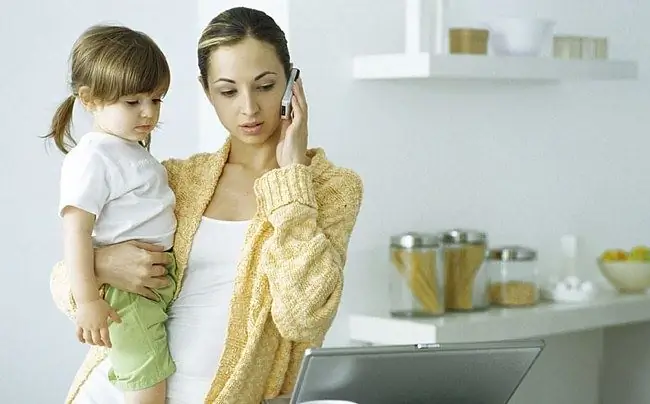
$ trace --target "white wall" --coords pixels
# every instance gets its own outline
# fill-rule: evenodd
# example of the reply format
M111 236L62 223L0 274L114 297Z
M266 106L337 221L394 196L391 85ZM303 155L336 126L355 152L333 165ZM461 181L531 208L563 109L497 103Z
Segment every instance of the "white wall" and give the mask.
M4 147L0 148L2 187L0 206L2 210L0 242L4 264L1 269L5 286L0 301L4 316L0 330L0 403L52 403L61 402L86 348L76 342L72 325L53 306L49 293L49 270L62 254L59 220L56 215L60 155L56 149L46 150L39 136L47 132L50 119L56 107L68 94L66 87L66 58L75 38L90 24L107 21L120 22L149 33L167 54L172 71L172 88L165 101L162 116L163 126L152 144L152 151L160 158L189 155L197 150L198 142L197 132L195 46L198 30L196 26L196 4L181 2L166 2L163 7L156 0L118 1L4 1L0 22L0 48L3 54L0 66L0 109L2 116L0 126ZM87 128L88 120L79 115L78 131Z
M647 242L649 218L644 205L650 196L645 177L650 168L646 153L650 144L645 123L648 95L646 30L640 25L650 17L650 4L629 0L622 2L577 0L568 4L559 0L503 1L455 0L454 12L461 21L507 10L559 18L559 30L610 35L613 56L639 58L642 80L634 83L598 83L539 86L496 85L481 83L436 83L417 81L393 83L357 83L350 80L351 56L361 52L398 52L403 41L401 1L282 0L262 5L288 29L293 56L302 71L310 107L310 133L312 146L323 146L336 162L354 168L365 178L365 201L351 246L343 306L326 344L347 344L346 314L355 311L382 313L388 308L386 289L386 238L402 230L435 230L459 225L488 230L493 242L520 242L540 249L542 266L549 271L556 265L559 236L569 231L585 236L584 274L594 274L593 258L602 248ZM73 40L88 24L113 19L149 32L168 54L173 72L172 89L164 105L164 125L152 148L157 157L181 156L217 147L225 135L198 89L195 47L201 28L217 11L213 2L102 1L68 2L6 2L0 22L0 46L3 51L0 129L6 145L0 152L4 190L0 195L5 263L2 272L12 282L0 299L8 317L0 329L0 401L9 403L60 402L85 349L75 342L71 324L54 309L48 292L49 267L61 256L60 226L55 214L60 157L53 149L48 156L37 136L45 132L56 103L67 95L65 87L66 57ZM623 346L607 356L626 357ZM27 8L37 4L38 14Z

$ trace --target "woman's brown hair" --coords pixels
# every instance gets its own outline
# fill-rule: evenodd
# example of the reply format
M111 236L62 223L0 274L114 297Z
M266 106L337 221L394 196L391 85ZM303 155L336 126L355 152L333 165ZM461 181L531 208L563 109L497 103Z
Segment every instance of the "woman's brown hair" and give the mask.
M76 143L71 134L73 108L81 86L88 86L91 98L109 104L116 102L119 98L127 95L156 93L162 95L167 92L171 79L170 69L165 55L153 40L145 34L126 27L113 25L95 25L84 31L74 44L69 57L70 69L70 81L69 85L71 93L58 107L52 120L50 131L45 137L53 140L59 150L67 154ZM142 146L148 147L151 139L147 139Z
M204 88L208 88L208 79L207 75L210 54L220 46L233 45L248 37L265 42L273 46L282 65L287 79L290 72L291 64L286 37L283 31L272 18L262 11L244 7L235 7L222 12L210 21L203 31L198 44L198 65L201 77L201 81Z

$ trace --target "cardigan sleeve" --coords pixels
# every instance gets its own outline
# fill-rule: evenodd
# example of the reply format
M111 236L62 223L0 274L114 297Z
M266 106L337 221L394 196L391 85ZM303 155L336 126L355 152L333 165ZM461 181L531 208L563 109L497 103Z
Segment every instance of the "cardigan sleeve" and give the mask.
M255 189L259 204L273 228L273 233L263 248L261 257L262 267L268 280L272 300L271 315L282 337L294 341L316 343L322 340L337 312L343 288L343 272L350 237L357 218L362 200L363 186L360 177L350 170L336 168L326 171L317 179L313 178L312 172L308 166L296 164L270 171L256 181ZM318 196L315 192L315 182L319 183Z
M69 272L62 261L58 261L52 269L50 276L50 290L56 307L70 319L74 321L74 314L76 310L76 306L72 294L69 276Z
M58 261L52 269L50 276L50 291L56 307L72 320L74 320L76 305L72 294L68 269L65 265L63 261ZM181 166L181 160L170 159L161 162L166 169L168 177L168 181L170 186L175 193Z

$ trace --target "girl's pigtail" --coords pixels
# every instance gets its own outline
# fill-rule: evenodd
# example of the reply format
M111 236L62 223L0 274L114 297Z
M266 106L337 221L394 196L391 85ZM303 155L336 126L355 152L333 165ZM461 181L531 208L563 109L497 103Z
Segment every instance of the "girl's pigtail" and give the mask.
M58 149L67 154L76 143L72 137L71 132L73 109L76 97L71 95L63 101L57 109L52 120L50 131L44 138L52 138Z

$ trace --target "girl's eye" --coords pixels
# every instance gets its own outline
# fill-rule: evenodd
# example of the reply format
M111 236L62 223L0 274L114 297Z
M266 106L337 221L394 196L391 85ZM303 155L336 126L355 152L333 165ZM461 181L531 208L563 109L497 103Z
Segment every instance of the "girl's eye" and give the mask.
M269 91L274 88L275 83L271 83L271 84L264 85L259 87L262 91Z
M156 104L162 103L163 102L162 99L156 98L158 99L153 99L152 101Z
M129 105L134 106L138 104L138 101L124 101Z

